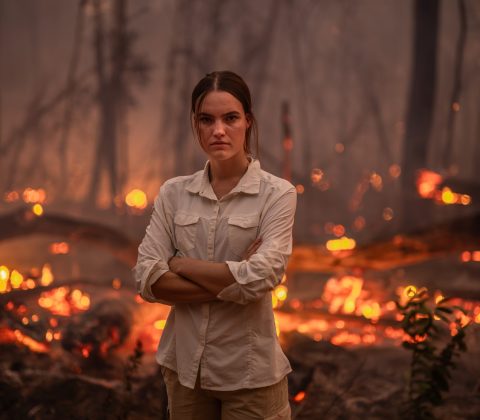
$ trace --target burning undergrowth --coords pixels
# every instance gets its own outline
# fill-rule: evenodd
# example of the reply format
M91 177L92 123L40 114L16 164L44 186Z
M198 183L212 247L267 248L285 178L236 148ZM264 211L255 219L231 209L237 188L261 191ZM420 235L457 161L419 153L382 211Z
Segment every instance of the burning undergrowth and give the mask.
M84 410L111 411L113 418L133 408L142 413L142 402L147 398L151 409L160 413L165 404L155 399L165 391L154 360L156 347L166 323L169 307L145 303L134 294L133 281L116 278L99 280L85 278L57 279L52 267L46 264L39 268L27 270L0 265L0 346L2 354L0 388L4 390L6 412L15 413L21 411L34 418L57 418L65 407L49 398L45 393L58 395L68 401L72 392L89 402ZM316 272L310 272L307 285L293 267L272 294L278 335L295 371L290 376L291 401L298 419L329 413L325 418L335 418L337 408L360 415L372 415L371 409L377 404L379 412L385 412L402 396L404 380L402 375L408 367L407 356L400 346L405 337L401 324L402 318L395 305L395 300L406 301L421 285L414 279L422 278L400 268L412 263L407 244L414 243L416 263L420 254L427 265L439 255L417 241L400 240L396 237L391 242L396 260L394 269L385 274L380 251L376 250L371 267L366 267L367 258L351 250L346 258L325 250L308 260L308 265L322 268ZM434 299L441 300L444 295L457 296L452 302L465 310L454 312L449 334L454 337L456 322L470 322L473 328L467 334L471 351L467 357L474 357L479 347L480 297L470 279L464 280L465 288L460 290L452 281L439 282L438 266L429 268L435 274L435 287L430 287ZM478 264L478 247L462 247L447 254L459 272L466 269L474 273ZM139 354L137 346L140 341L143 356L135 359L135 369L130 368L132 355ZM463 384L473 382L467 374L456 381ZM63 244L54 248L68 253L68 247ZM468 366L471 372L480 372L480 366ZM129 400L129 407L125 408L121 402ZM470 384L478 393L479 384ZM382 252L391 252L385 245ZM360 388L359 377L362 381L364 391ZM113 409L116 403L121 410ZM56 408L49 413L49 406ZM465 370L468 363L463 360Z

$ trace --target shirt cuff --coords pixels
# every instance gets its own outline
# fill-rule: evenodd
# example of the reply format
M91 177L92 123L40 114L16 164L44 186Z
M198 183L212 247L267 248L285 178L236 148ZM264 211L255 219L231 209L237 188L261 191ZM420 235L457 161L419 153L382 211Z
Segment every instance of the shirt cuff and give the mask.
M225 261L236 282L221 290L217 298L224 301L230 301L244 305L257 300L263 297L267 291L273 288L271 284L272 270L265 265L262 257L257 255L257 264L253 261Z
M151 302L157 302L167 304L172 304L155 297L151 289L151 286L165 273L169 270L168 264L161 261L159 261L154 264L145 280L142 288L140 294L146 301Z
M237 261L225 261L236 282L242 285L244 285L254 281L264 280L271 275L271 269L268 263L264 257L260 255L256 255L248 261L247 260Z
M221 290L219 294L218 293L217 298L223 301L227 301L239 303L243 303L243 296L242 291L239 284L235 282Z

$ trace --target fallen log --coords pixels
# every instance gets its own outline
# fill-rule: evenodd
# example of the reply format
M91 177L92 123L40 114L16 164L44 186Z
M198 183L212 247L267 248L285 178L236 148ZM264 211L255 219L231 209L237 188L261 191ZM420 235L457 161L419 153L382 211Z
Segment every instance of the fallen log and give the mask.
M86 242L107 250L119 260L130 267L134 266L136 262L138 243L132 240L122 233L110 227L97 223L84 220L75 219L68 216L47 213L41 216L37 216L28 208L20 208L12 213L0 215L0 242L10 239L38 234L56 235L63 236L73 242Z
M435 258L447 256L467 250L480 250L480 214L455 220L410 234L397 235L391 238L379 239L378 242L362 245L351 251L344 251L336 253L331 253L322 245L295 244L289 263L288 270L295 272L307 272L328 273L350 269L363 269L386 270L415 264Z

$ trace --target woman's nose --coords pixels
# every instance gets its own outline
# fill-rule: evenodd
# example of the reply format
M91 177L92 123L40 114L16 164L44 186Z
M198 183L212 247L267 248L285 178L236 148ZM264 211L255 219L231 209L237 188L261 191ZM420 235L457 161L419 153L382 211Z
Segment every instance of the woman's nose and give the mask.
M216 136L222 136L225 134L225 130L224 125L222 121L216 121L214 125L214 133L212 133Z

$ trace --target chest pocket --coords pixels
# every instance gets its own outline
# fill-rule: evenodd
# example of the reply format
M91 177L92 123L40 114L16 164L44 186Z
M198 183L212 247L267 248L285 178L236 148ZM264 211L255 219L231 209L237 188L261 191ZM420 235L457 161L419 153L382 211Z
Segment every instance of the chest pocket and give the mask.
M185 213L177 213L174 218L175 232L176 244L179 251L185 252L189 251L195 247L198 223L199 223L199 216Z
M256 238L258 234L259 217L257 213L252 215L240 215L230 216L228 220L228 233L229 247L237 257L241 257Z

